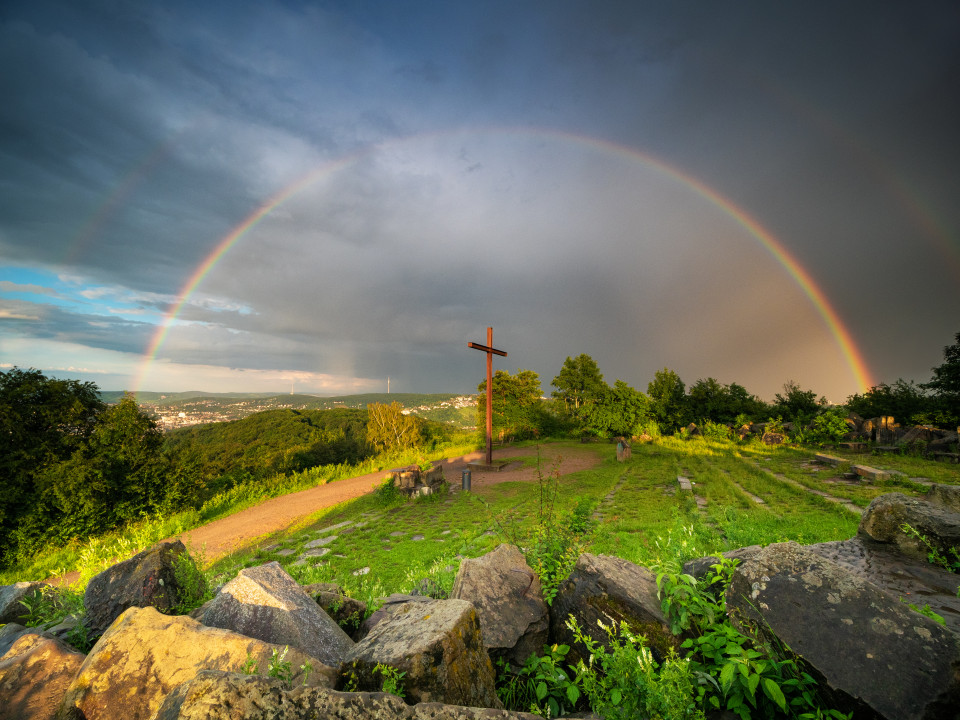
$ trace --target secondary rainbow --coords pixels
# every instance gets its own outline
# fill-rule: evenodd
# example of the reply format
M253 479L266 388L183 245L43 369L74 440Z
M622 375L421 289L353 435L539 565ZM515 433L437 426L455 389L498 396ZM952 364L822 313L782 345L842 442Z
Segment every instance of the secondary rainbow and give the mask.
M462 131L434 134L434 136L466 134L498 134L546 138L589 146L601 152L626 157L664 174L688 188L732 218L766 249L793 279L809 299L836 341L860 392L866 391L872 384L871 373L851 334L821 288L793 255L755 219L731 201L696 178L644 152L607 141L553 130L537 129L487 129L472 132ZM148 371L174 322L190 296L225 254L252 228L273 210L320 179L331 175L384 147L424 139L423 134L369 147L325 164L309 173L274 195L220 241L206 258L196 267L171 305L148 346L135 381L134 391L139 390Z

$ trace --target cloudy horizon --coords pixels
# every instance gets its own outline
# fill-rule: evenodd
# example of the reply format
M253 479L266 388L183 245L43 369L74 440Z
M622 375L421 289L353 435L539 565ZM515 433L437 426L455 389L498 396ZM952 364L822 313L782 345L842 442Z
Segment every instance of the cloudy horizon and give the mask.
M0 121L0 369L17 366L95 382L104 390L356 393L391 391L473 393L484 372L482 355L466 347L494 326L494 344L510 353L494 367L538 371L545 394L566 357L590 353L611 385L618 378L644 391L657 370L669 366L690 386L700 377L739 383L768 401L789 380L837 402L879 381L927 380L960 327L960 94L960 7L947 1L909 4L558 2L389 2L79 3L7 2L0 11L3 98Z

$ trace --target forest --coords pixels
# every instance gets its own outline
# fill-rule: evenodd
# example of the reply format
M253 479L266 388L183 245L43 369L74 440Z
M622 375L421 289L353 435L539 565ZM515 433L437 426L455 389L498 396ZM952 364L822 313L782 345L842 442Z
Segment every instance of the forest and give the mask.
M451 426L404 414L400 403L372 403L365 409L271 410L237 421L187 428L164 434L129 395L107 406L94 383L51 378L36 370L13 368L0 374L0 477L5 491L0 497L0 561L3 568L24 561L42 549L101 535L144 517L171 514L189 507L198 509L218 495L239 487L266 489L292 476L315 484L333 477L317 470L326 467L351 468L371 458L411 448L434 450L465 438ZM644 393L619 380L608 386L596 362L587 354L565 359L550 398L545 398L536 371L496 372L492 390L495 434L504 438L670 435L695 422L704 434L728 437L740 424L773 420L794 423L794 441L809 444L833 442L848 429L843 420L850 411L865 417L892 415L904 423L956 428L960 421L960 335L944 350L944 360L927 383L898 380L849 397L844 405L831 407L814 392L788 380L770 403L762 400L737 383L723 384L713 378L699 379L689 387L669 368L657 372ZM478 429L485 426L486 382L479 384Z

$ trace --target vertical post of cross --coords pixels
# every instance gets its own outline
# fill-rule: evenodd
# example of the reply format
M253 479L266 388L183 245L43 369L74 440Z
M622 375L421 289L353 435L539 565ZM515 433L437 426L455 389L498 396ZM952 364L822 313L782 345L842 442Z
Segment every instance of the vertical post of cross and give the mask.
M492 359L493 353L506 358L507 352L493 348L492 337L492 327L487 327L487 345L482 345L478 343L469 342L468 347L486 352L486 465L492 465Z

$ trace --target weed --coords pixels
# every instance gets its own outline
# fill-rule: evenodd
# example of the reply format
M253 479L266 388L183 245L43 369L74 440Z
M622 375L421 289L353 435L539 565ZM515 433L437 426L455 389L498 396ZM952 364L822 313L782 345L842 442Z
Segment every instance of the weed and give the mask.
M593 712L611 720L647 717L668 720L701 720L704 716L697 704L695 691L697 679L691 663L671 652L659 669L643 636L634 635L627 624L607 626L598 621L599 625L609 636L605 647L586 635L571 616L567 623L577 640L585 645L589 653L588 662L579 661L576 668L576 681L589 701Z
M960 573L960 550L956 547L950 547L945 555L935 546L931 542L926 536L920 533L917 529L906 523L900 525L900 530L906 534L914 536L927 550L927 557L929 562L939 566L953 573ZM960 595L960 589L958 589L958 595Z
M568 516L561 516L556 504L560 491L560 458L549 475L544 475L538 445L537 462L538 496L537 512L532 527L520 523L514 514L494 518L501 535L509 542L521 548L525 553L528 564L540 579L542 595L545 602L550 605L558 592L560 583L568 576L585 548L585 540L583 534L589 527L592 508L590 501L581 500Z
M497 692L506 709L532 712L548 718L558 717L575 709L582 693L563 663L570 647L568 645L544 646L544 656L531 655L519 670L514 670L502 657L496 662L499 669Z
M241 673L248 675L254 675L258 674L258 662L248 651L246 659L241 668Z
M912 610L931 619L940 624L945 626L945 619L930 608L929 604L925 604L921 607L913 603L904 600L902 596L899 598L900 602L904 603Z
M394 667L379 663L374 667L374 671L380 673L383 679L381 688L382 692L394 695L402 699L406 696L402 684L402 680L406 673Z
M307 660L300 666L300 670L303 674L303 685L306 687L308 683L310 673L313 671L313 666L311 662Z
M373 493L378 505L382 507L389 507L397 504L403 501L404 497L396 485L394 477L391 476L384 479L382 483L376 487Z
M291 661L285 659L290 646L285 646L282 652L278 652L276 648L273 649L268 669L268 676L281 680L288 688L292 687L293 673L292 665Z
M185 615L202 605L213 597L208 581L196 560L189 553L185 552L176 556L173 563L174 576L178 590L177 602L172 609L172 613L178 615Z

